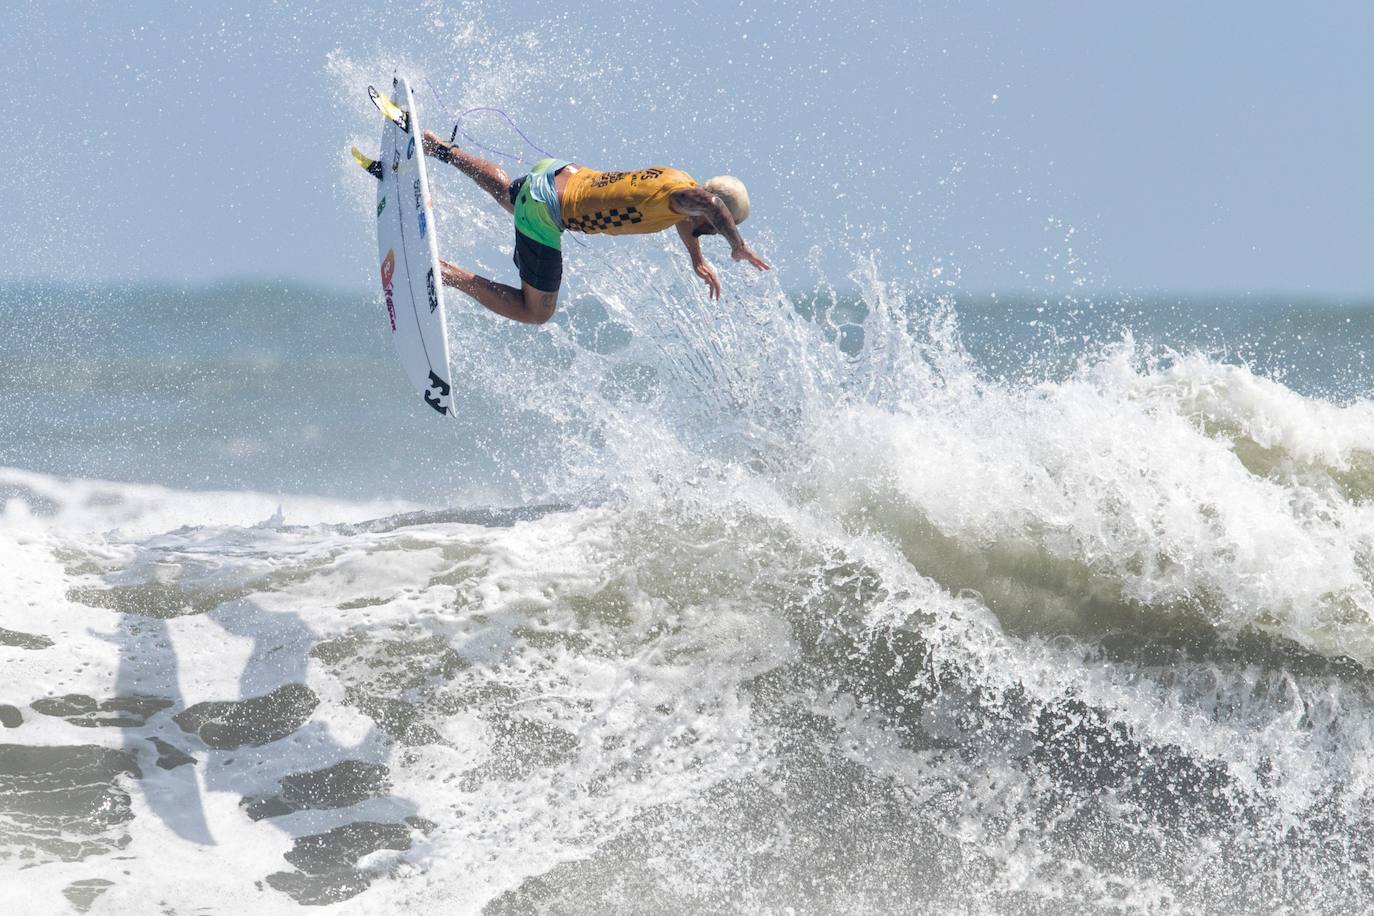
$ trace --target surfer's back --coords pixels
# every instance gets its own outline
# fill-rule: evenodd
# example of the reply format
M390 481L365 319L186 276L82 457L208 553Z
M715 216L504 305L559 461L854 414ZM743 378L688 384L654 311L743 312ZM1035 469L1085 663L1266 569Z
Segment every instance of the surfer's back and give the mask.
M566 228L586 233L628 234L651 233L665 229L683 220L684 216L671 208L670 199L674 192L698 186L691 176L681 170L665 166L653 166L637 171L598 171L582 167L570 177L561 195L562 218Z

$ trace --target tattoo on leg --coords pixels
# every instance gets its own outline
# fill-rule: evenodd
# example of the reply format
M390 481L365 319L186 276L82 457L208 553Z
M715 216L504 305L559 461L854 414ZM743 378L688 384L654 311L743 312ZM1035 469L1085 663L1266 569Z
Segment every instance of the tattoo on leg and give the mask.
M538 301L538 306L540 310L540 317L546 320L552 317L556 309L557 296L557 292L541 292Z

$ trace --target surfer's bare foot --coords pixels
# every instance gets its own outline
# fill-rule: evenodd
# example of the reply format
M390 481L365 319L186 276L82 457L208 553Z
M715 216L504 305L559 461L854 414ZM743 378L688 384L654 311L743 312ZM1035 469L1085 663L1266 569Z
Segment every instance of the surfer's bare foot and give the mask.
M446 143L434 132L426 130L423 134L423 143L425 154L448 162L452 158L452 152L455 148Z
M510 199L509 190L511 179L499 165L464 151L455 144L448 144L430 130L423 133L424 151L432 157L455 167L471 178L499 204L508 212L513 212L513 205Z

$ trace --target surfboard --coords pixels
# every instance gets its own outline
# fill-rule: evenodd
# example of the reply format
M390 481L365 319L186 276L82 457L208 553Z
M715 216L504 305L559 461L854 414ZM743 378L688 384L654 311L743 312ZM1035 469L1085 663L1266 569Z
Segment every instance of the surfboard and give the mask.
M427 405L441 414L452 416L450 359L437 239L437 228L429 189L419 117L412 91L404 78L393 79L392 96L389 100L369 86L370 96L385 116L379 159L366 168L379 178L376 212L380 276L387 318L398 355L406 374Z

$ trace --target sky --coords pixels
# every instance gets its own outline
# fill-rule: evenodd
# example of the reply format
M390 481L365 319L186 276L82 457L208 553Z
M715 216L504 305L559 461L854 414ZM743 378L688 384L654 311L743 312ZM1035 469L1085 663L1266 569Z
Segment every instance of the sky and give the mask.
M1374 294L1374 120L1374 60L1367 47L1374 25L1372 4L1182 3L661 2L561 5L518 3L18 3L0 30L0 73L23 100L0 134L22 165L5 171L0 280L208 282L239 278L292 280L341 289L371 289L375 256L366 177L350 170L345 150L380 133L364 89L401 67L419 87L422 116L445 134L462 108L502 107L541 147L603 169L675 164L702 179L729 170L749 182L756 212L744 231L792 288L843 280L868 258L892 278L936 281L959 291L1277 293L1356 299ZM465 123L477 138L507 150L520 144L497 119L480 116ZM442 238L489 229L441 212ZM437 178L450 195L477 194L452 172ZM513 275L507 256L473 253L478 262ZM509 248L510 238L482 236L491 253Z

